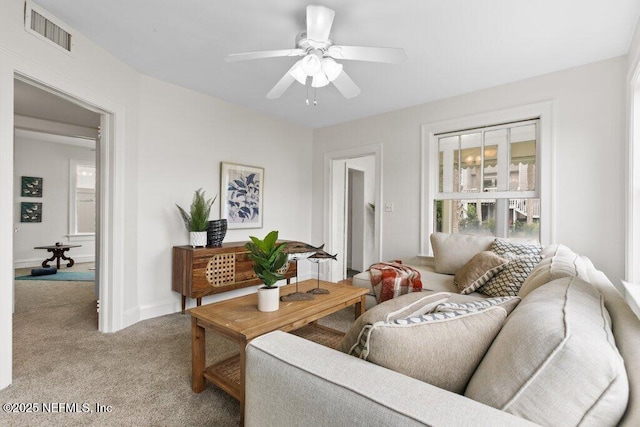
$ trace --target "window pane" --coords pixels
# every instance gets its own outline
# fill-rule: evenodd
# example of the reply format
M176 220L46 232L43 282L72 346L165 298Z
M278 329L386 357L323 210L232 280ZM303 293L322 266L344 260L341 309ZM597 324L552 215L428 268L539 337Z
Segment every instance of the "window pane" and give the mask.
M508 237L527 238L532 238L540 240L540 232L539 228L540 222L540 199L509 199L509 233Z
M96 216L95 209L95 190L83 190L77 192L77 233L95 233L95 220Z
M86 188L95 189L95 173L96 169L95 166L77 165L76 168L76 188Z
M461 135L460 170L460 192L480 192L480 186L482 157L481 146L481 133Z
M511 150L509 173L509 190L514 191L535 191L536 171L535 172L536 161L536 124L511 128L511 137L510 152Z
M495 235L495 213L496 205L495 200L436 200L434 204L435 208L435 230L441 232L491 235Z
M454 136L452 137L441 138L438 140L439 160L439 179L438 188L440 192L451 192L458 191L458 180L457 175L459 156L459 136Z
M484 150L484 168L483 191L503 191L507 189L507 177L506 164L507 160L506 156L508 144L508 134L507 129L498 129L500 130L489 131L485 133Z
M76 228L75 233L95 233L96 203L95 191L96 171L95 166L89 165L76 165Z
M443 152L439 150L439 162L438 183L438 192L443 192L443 179L444 163Z

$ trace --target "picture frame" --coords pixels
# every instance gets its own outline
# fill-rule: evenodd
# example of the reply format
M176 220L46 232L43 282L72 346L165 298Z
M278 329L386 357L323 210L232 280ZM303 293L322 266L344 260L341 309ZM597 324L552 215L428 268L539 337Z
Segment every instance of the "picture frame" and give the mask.
M221 187L220 191L221 199L221 219L227 219L227 229L240 229L263 228L264 178L264 168L227 162L221 162Z
M43 197L43 178L39 177L21 176L21 197Z
M20 223L42 223L42 202L21 202Z

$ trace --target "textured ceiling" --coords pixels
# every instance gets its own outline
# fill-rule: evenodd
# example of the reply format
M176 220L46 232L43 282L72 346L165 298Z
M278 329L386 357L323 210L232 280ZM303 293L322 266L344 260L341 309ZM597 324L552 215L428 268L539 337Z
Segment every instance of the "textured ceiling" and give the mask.
M249 0L219 1L191 0L35 0L38 4L143 74L169 82L308 127L321 127L436 100L626 54L640 13L640 0L544 0L532 1L510 0L358 0L348 1L328 0L316 3L334 9L336 14L330 38L337 44L405 48L409 60L397 65L343 61L345 69L363 92L357 97L345 100L332 85L317 91L318 106L305 106L306 88L296 82L279 100L269 101L265 96L297 58L278 58L226 64L224 57L229 53L292 48L297 33L304 29L305 2L286 0L253 1Z

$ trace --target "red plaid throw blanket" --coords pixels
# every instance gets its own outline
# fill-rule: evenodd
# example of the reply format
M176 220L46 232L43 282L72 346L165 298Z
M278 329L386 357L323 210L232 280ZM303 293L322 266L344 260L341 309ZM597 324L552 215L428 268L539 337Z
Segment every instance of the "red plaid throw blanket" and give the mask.
M422 284L419 272L413 268L403 265L399 262L384 262L371 265L369 270L372 287L378 303L380 303L398 296L412 292L420 292L422 289Z

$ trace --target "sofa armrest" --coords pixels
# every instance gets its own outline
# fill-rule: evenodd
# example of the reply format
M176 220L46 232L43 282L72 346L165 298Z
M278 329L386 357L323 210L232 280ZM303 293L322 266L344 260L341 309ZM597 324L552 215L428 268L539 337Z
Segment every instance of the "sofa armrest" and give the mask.
M276 331L254 339L247 347L246 357L245 400L245 422L247 426L274 425L311 425L318 426L355 425L372 426L421 425L425 424L437 426L456 425L481 425L502 426L533 425L528 421L464 397L287 333Z

